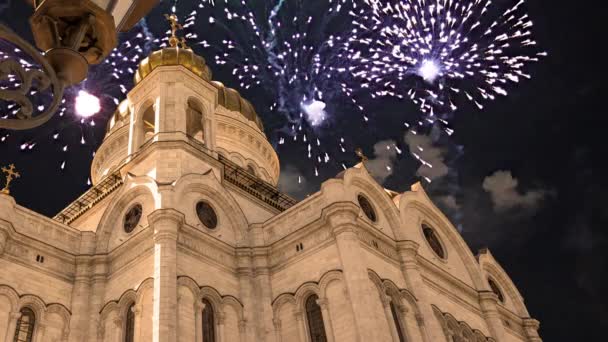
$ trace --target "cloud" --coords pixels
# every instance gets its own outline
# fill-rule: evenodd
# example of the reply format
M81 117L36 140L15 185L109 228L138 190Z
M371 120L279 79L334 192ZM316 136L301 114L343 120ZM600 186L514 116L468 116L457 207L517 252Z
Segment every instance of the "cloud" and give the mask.
M483 182L483 189L491 195L495 212L504 212L514 208L521 208L533 211L537 209L540 203L547 196L548 192L542 189L532 190L525 193L520 193L517 188L518 184L518 180L512 176L511 171L496 171L495 173L485 178Z
M367 170L379 184L383 184L386 179L393 173L393 166L397 153L395 147L395 141L391 140L378 141L374 146L374 154L376 157L368 160L365 164Z
M306 194L306 180L302 174L296 168L291 166L287 166L284 170L281 171L278 187L280 191L288 194L295 197L300 198L304 197Z
M461 209L461 205L459 205L457 201L455 196L451 195L447 195L443 196L435 197L435 200L438 205L446 209L451 210L457 211Z
M449 169L444 160L445 151L441 148L435 147L430 136L420 134L416 134L411 131L408 131L404 139L406 143L409 147L410 153L423 163L417 170L417 175L432 181L445 176L448 174Z

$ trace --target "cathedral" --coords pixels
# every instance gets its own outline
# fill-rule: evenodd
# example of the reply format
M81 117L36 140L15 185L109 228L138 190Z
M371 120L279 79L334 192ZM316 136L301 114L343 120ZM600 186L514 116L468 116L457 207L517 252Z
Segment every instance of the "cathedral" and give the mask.
M206 61L182 43L172 40L170 46L154 52L140 63L135 76L135 84L109 121L105 138L95 155L91 168L92 187L51 219L18 205L8 193L0 193L0 341L11 342L376 342L539 342L538 321L530 317L519 291L488 249L473 254L459 233L431 201L420 184L401 194L384 188L370 176L363 161L324 182L319 191L298 202L276 189L280 174L279 160L252 105L236 91L214 80Z

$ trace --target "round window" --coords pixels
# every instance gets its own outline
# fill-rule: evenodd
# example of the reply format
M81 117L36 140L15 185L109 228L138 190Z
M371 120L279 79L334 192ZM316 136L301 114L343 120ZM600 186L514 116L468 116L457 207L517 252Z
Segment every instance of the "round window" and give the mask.
M131 233L135 229L139 222L141 218L143 210L141 204L135 204L127 211L124 217L123 228L126 233Z
M504 302L504 297L499 287L492 279L488 278L488 283L493 293L496 294L500 302Z
M215 211L208 202L204 201L199 201L196 206L196 211L199 219L204 226L210 229L216 229L218 221Z
M376 222L377 218L376 214L373 208L373 207L367 198L362 195L358 195L358 201L361 208L363 212L367 217L369 219L373 222Z
M445 258L445 252L439 239L436 234L434 229L429 226L425 224L422 224L422 228L424 236L431 248L435 253L438 256L443 259Z

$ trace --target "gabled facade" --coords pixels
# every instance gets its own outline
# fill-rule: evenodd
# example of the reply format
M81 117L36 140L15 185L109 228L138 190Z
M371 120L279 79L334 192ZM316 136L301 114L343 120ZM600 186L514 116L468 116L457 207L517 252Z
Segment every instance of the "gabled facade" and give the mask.
M380 187L360 164L323 183L320 190L299 203L276 190L280 165L252 106L235 91L213 81L204 60L187 49L171 47L154 53L140 65L136 78L137 83L108 124L108 132L92 163L94 187L52 219L17 205L9 195L0 195L0 341L189 342L275 342L410 341L433 342L472 341L539 341L537 320L530 318L520 293L487 249L474 256L458 232L429 199L418 183L402 195Z

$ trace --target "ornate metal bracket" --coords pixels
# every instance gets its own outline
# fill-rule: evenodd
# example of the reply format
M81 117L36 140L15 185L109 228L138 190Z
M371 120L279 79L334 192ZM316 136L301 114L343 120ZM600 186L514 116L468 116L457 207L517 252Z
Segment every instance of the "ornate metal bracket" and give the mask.
M11 118L1 118L8 113L0 113L0 128L16 130L24 130L37 127L49 121L56 112L62 100L65 87L64 83L59 80L55 71L43 55L35 48L4 25L0 24L0 39L5 40L13 44L27 54L37 63L41 66L41 69L26 69L17 60L9 58L0 61L0 80L6 80L9 75L13 75L19 81L20 85L14 89L0 89L0 101L5 102L15 102L19 107L15 119ZM53 99L51 105L47 107L45 111L35 116L32 102L27 96L33 88L39 91L44 91L48 89L52 86L52 91Z

